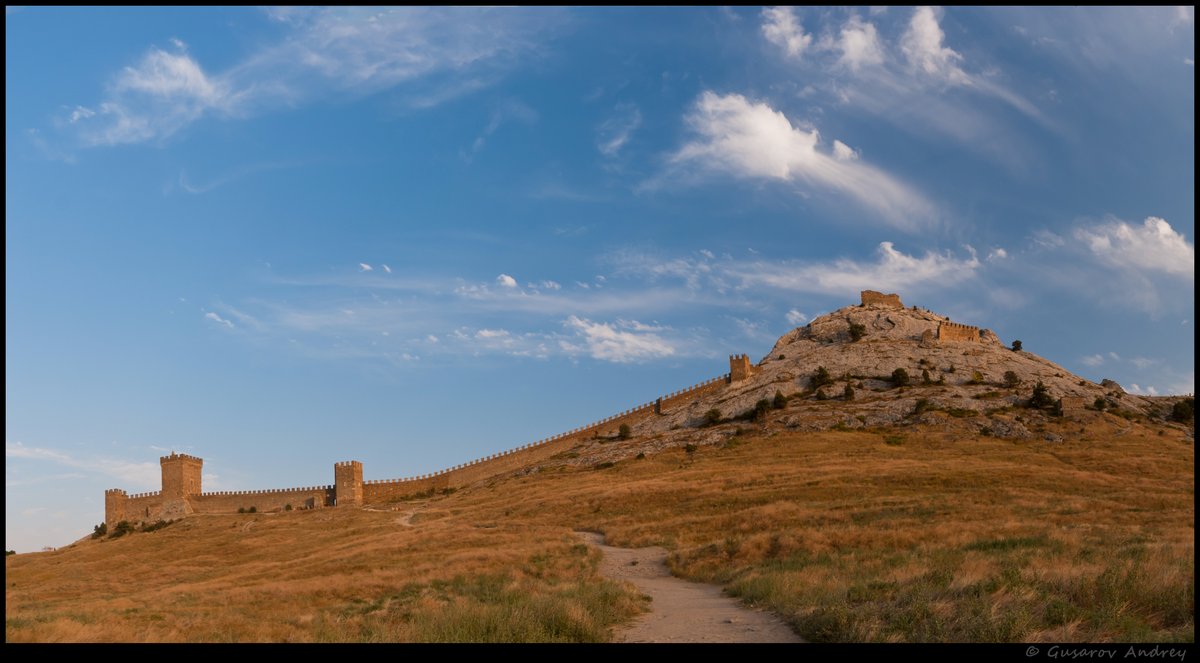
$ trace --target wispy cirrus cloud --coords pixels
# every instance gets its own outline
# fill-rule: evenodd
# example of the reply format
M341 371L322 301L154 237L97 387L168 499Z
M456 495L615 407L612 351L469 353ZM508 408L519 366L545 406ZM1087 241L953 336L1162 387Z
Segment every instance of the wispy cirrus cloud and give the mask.
M160 481L160 469L157 463L147 462L133 462L122 459L99 456L80 457L57 449L24 445L21 441L6 441L6 458L43 461L79 470L91 474L101 474L122 481L124 485L134 488L149 488L157 486Z
M870 209L889 225L909 231L917 229L932 216L934 208L924 197L892 176L851 156L856 154L848 146L824 148L817 130L796 126L782 113L763 102L752 101L739 94L720 95L707 90L697 100L684 120L694 136L668 159L674 171L732 175L741 178L789 182L843 195Z
M206 69L178 39L169 48L152 47L135 63L125 67L110 80L103 100L72 106L63 119L87 146L106 146L166 139L202 117L239 118L303 104L332 95L365 95L406 85L415 96L413 106L428 107L488 86L522 59L537 53L542 39L565 23L561 11L533 11L515 8L302 8L279 20L288 33L277 43L265 45L246 59L218 73Z

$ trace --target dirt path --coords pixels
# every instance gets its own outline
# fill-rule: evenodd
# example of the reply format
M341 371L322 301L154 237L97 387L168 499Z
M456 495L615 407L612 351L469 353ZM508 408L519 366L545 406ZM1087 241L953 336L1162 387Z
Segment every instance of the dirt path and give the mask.
M718 586L690 582L671 576L665 564L667 550L656 547L632 549L603 545L603 535L587 532L577 532L580 537L603 552L604 556L600 569L602 574L611 579L631 582L652 599L651 612L643 615L630 625L617 630L614 640L620 642L765 642L795 643L804 642L779 619L768 613L748 609L734 599L724 596Z

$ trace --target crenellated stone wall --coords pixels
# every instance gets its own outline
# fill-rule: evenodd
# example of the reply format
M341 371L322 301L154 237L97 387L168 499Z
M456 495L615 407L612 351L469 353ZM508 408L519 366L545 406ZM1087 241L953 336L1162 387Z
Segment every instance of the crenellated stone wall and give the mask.
M860 292L861 300L861 305L865 307L870 306L875 306L898 309L905 308L898 294L886 294L871 290L865 290Z
M979 327L950 322L940 322L938 326L938 342L944 342L948 341L952 342L957 341L980 342L981 338Z

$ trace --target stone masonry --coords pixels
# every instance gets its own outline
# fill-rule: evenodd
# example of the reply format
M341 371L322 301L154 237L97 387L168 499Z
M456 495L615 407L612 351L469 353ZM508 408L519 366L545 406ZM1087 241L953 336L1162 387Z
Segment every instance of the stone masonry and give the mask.
M885 294L871 290L865 290L860 292L862 307L877 306L887 308L901 309L905 308L898 294Z

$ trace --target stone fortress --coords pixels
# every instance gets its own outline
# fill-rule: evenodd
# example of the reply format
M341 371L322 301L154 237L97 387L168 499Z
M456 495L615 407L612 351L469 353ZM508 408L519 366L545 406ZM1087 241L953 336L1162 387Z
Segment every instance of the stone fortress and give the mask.
M138 522L178 518L191 514L232 513L253 508L258 512L360 505L390 501L413 495L454 489L503 473L519 470L564 452L585 441L602 437L616 438L622 425L649 424L668 415L677 418L683 411L703 407L701 398L717 397L755 379L771 356L754 366L746 354L730 355L728 373L598 421L545 439L429 474L397 479L365 480L361 461L335 462L333 484L264 490L203 492L202 483L202 458L174 453L160 458L162 485L161 491L133 494L117 488L105 491L105 522L111 527L123 520ZM976 327L943 321L937 323L936 334L928 328L921 337L921 345L966 342L979 343L995 336ZM861 308L904 310L899 295L862 291Z

